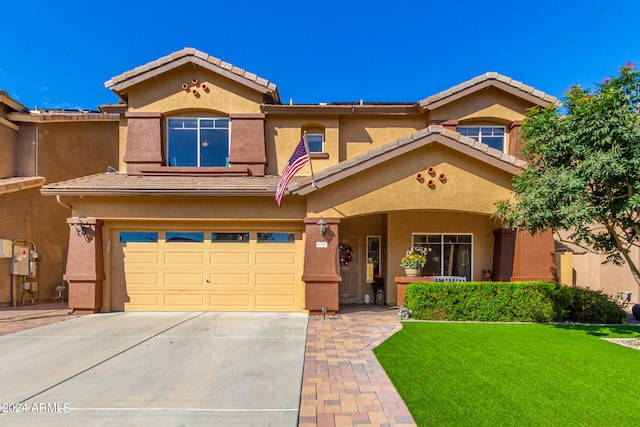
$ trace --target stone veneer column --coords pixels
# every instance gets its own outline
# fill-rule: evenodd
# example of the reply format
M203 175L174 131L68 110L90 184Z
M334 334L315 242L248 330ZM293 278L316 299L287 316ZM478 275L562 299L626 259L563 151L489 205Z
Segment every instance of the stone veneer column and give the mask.
M513 270L511 281L557 281L557 273L555 257L555 245L552 231L532 235L518 230L515 237L514 261Z
M339 239L338 230L339 218L325 218L327 225L327 230L324 237L319 232L317 224L319 218L305 218L306 238L304 260L304 269L302 279L305 283L305 308L311 312L320 312L322 307L326 307L328 313L336 313L339 308L339 297L338 284L341 280L338 253Z
M144 166L162 166L162 127L161 125L162 113L149 113L129 112L124 115L127 119L127 130L126 151L123 160L127 165L126 172L130 175L141 175Z
M100 312L103 302L103 282L105 278L103 263L102 229L103 221L92 218L67 218L70 229L69 234L69 245L66 272L63 278L69 282L69 308L80 314ZM79 222L85 226L85 234L79 235L74 226Z

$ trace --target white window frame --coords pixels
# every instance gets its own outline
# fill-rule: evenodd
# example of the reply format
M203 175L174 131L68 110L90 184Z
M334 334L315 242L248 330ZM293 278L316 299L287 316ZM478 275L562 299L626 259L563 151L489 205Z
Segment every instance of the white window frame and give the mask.
M201 121L209 120L213 120L215 126L216 120L223 119L228 120L228 131L227 152L230 153L231 146L231 120L227 117L211 117L209 116L193 117L171 116L173 117L167 117L166 126L166 141L165 145L167 158L166 163L168 167L170 164L170 139L169 134L171 129L168 123L172 120L197 120L197 126L196 131L197 135L196 152L197 165L185 166L184 167L201 167L201 145L200 141L201 135ZM224 167L229 167L228 156ZM224 128L217 128L215 127L211 129L226 129ZM174 167L182 167L184 166L171 166ZM222 166L214 166L218 168Z
M503 130L503 141L501 151L506 153L507 139L507 131L506 126L494 125L463 125L455 127L457 132L459 129L463 128L467 129L472 128L478 128L478 141L484 143L482 140L482 133L481 129L492 128L499 128ZM477 138L471 137L469 137L475 139ZM490 146L490 144L486 144Z
M443 240L445 235L465 236L470 236L472 241L468 244L470 247L470 277L466 280L473 281L473 275L474 245L474 233L446 232L437 233L431 232L413 232L411 238L411 248L416 246L414 237L417 235L424 236L440 236L441 255L440 264L440 272L442 276L446 275L444 269L444 245L447 243Z
M314 133L310 134L307 134L307 145L308 143L310 153L321 153L325 152L325 138L324 134L320 133ZM321 150L319 151L315 151L311 150L311 146L309 142L309 137L311 137L312 136L316 136L321 138Z

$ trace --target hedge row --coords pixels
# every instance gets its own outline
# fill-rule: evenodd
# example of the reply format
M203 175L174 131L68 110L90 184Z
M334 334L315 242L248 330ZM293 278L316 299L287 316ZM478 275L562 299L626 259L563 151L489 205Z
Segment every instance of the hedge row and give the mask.
M602 292L576 287L569 287L549 282L450 282L440 283L410 283L405 292L406 307L411 311L414 319L430 320L479 321L517 322L540 322L563 321L589 323L623 323L626 313L616 302Z

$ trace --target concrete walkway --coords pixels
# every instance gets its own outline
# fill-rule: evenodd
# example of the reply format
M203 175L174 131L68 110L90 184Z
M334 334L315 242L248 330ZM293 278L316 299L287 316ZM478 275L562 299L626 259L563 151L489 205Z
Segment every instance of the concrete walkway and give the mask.
M291 367L286 372L297 376L302 385L296 391L300 412L287 413L295 416L300 426L411 426L415 425L409 412L372 352L373 348L402 327L396 319L397 310L375 305L343 307L338 316L311 316L308 320L303 373L292 368L294 362L285 360L278 356L282 365ZM33 341L34 351L43 344L37 342L37 337L55 330L58 335L72 327L72 323L58 323L80 317L76 315L67 315L67 308L61 304L42 304L40 305L0 310L0 335L11 334L49 324L58 324L52 328L40 328L13 336L18 340ZM14 360L7 365L0 355L0 368L18 375L9 383L26 381L33 376L51 378L73 360L59 360L50 356L28 362ZM121 415L110 421L124 423L119 425L134 425L133 419L142 420L145 425L192 425L184 420L185 413L174 410L157 420L155 412L139 409L137 416L132 418L133 405L116 401L110 391L112 400L111 407L122 406L122 411L110 411L110 416ZM175 331L163 338L169 342L181 338L202 341L204 333L213 333L206 325ZM211 411L199 411L198 425L234 425L233 418L214 424ZM65 388L56 386L47 394L39 395L37 403L59 399ZM56 418L62 425L69 420L62 417L52 418L50 414L29 418L36 423L42 421L54 426ZM251 425L281 425L258 412ZM91 317L112 323L118 319L118 313L82 316L85 320ZM209 366L217 358L226 356L209 349L208 358L200 357L198 362ZM104 341L104 324L82 339ZM97 375L89 396L100 396L96 388L100 382L110 382L106 371L105 376ZM160 368L143 358L135 374ZM256 389L244 374L235 371L235 379L246 382L248 390ZM187 401L173 402L165 400L162 406L188 405ZM252 345L250 350L262 358L268 356L261 350ZM101 414L94 408L90 411L85 408L83 413L95 416ZM174 387L166 376L161 386ZM13 418L20 426L27 418ZM90 405L92 397L86 397L86 407L100 405ZM275 390L263 389L261 393L275 393ZM259 381L260 373L253 372ZM195 316L199 313L191 313L186 316ZM131 396L132 392L121 390ZM175 364L177 353L172 358Z

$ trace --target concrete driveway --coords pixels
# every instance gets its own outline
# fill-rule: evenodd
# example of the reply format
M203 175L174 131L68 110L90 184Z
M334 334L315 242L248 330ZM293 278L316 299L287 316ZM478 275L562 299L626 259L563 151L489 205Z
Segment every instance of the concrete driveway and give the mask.
M65 426L88 425L139 426L297 426L298 419L308 316L301 313L112 313L91 315L0 337L0 411L0 426Z

